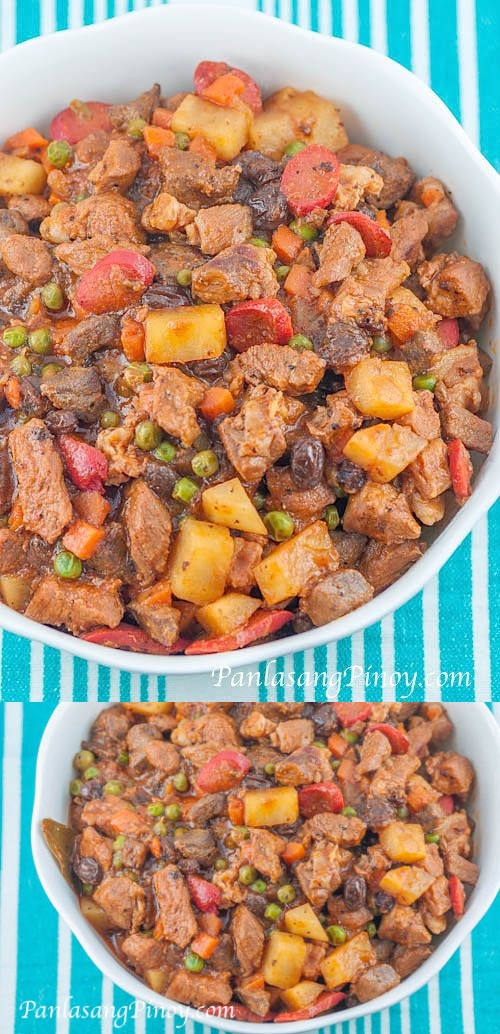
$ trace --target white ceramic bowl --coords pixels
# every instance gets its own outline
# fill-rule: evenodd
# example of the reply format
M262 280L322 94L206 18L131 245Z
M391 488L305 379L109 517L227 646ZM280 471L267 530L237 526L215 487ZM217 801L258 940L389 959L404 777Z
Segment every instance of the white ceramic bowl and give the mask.
M377 999L338 1014L327 1014L306 1022L280 1024L279 1029L285 1034L317 1029L333 1022L353 1020L396 1004L425 985L442 967L487 911L500 888L500 784L499 780L500 730L485 704L453 703L446 706L455 728L451 743L472 761L476 771L476 783L468 808L476 823L474 857L480 867L479 880L468 901L465 915L439 942L430 958L399 986ZM64 880L42 837L41 822L44 817L67 823L69 801L67 785L73 776L72 761L99 710L97 704L64 704L57 706L47 725L39 750L36 773L36 789L31 829L33 855L39 879L50 900L99 970L132 996L153 1006L182 1011L182 1007L152 991L118 962L103 941L81 914L77 897ZM250 1026L240 1021L224 1020L190 1009L191 1018L215 1028L249 1034ZM271 1034L273 1024L252 1024L252 1034Z
M190 88L194 66L203 58L225 59L249 71L263 87L264 95L285 84L317 90L339 104L351 139L378 147L394 155L405 155L418 174L435 174L448 185L463 217L455 245L483 263L500 297L500 193L498 175L478 152L443 103L422 82L395 62L362 46L308 32L260 14L226 7L181 5L149 9L94 26L30 41L0 56L0 95L10 97L2 112L1 138L26 125L47 126L51 116L73 97L118 101L131 98L157 79L166 93ZM330 624L296 636L231 653L200 657L153 657L99 647L32 621L0 604L0 623L5 629L100 663L142 673L193 674L228 665L239 667L343 638L374 623L410 599L436 573L498 496L500 477L500 448L497 435L493 450L482 467L471 499L437 535L427 552L408 573L365 606ZM499 336L497 304L493 305L481 341L493 353ZM496 429L499 367L496 362L490 379L493 391L492 414Z

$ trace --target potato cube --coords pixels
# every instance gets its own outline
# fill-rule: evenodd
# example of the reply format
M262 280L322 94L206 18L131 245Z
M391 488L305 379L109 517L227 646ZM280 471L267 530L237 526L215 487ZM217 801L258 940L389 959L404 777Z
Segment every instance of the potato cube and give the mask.
M380 831L379 836L380 844L388 856L394 861L406 863L411 863L423 860L426 856L426 848L423 829L420 825L402 822L393 822Z
M246 791L244 799L244 824L250 827L265 827L293 823L299 818L298 791L293 787L274 787L269 789Z
M293 1011L303 1009L313 1004L317 999L325 990L325 985L308 980L303 980L293 987L280 993L280 998L289 1009Z
M224 313L221 307L215 304L201 304L194 306L183 306L165 309L156 309L148 313L145 323L145 353L147 361L156 364L181 363L216 358L223 353L226 343L226 333Z
M312 576L321 574L338 567L338 554L333 544L326 524L322 521L316 521L288 540L282 543L269 553L255 568L254 574L261 592L267 604L271 606L291 597L297 596Z
M264 111L255 116L250 131L250 147L277 159L281 159L286 146L292 141L297 139L306 144L320 144L328 147L335 151L346 145L348 140L339 112L334 104L310 90L298 91L291 87L284 87L269 97L264 106Z
M8 196L29 194L40 195L45 188L47 175L42 165L30 159L26 159L11 155L0 154L0 195Z
M413 461L426 446L427 440L415 434L410 428L395 424L380 423L366 428L362 428L354 433L343 449L345 456L368 472L371 479L379 483L385 483L391 481Z
M377 357L365 357L345 375L346 389L350 398L358 410L365 415L382 419L395 419L413 410L414 402L411 372L406 362L383 360Z
M380 881L380 888L393 896L399 905L411 905L428 889L434 881L435 877L417 866L404 866L388 871Z
M294 933L303 937L318 941L328 942L328 937L325 930L311 906L307 903L286 911L284 918L285 926L289 933Z
M201 606L216 600L223 594L234 552L234 544L228 529L191 518L186 518L181 525L173 550L169 567L169 574L173 595L181 599Z
M252 118L252 112L244 105L233 108L220 106L200 97L188 94L183 99L172 117L171 128L174 132L186 132L191 138L200 135L215 149L218 158L229 161L236 157L248 141Z
M321 965L321 972L329 989L333 990L341 987L345 984L355 980L365 970L376 964L377 957L367 933L362 931L334 950L325 959Z
M30 598L32 590L32 584L31 579L12 574L5 574L0 576L0 593L1 597L6 604L13 609L19 611L24 611Z
M266 983L284 990L291 988L299 982L307 952L307 946L302 938L282 931L274 930L270 934L265 950L263 962L263 972Z
M218 636L226 635L245 625L253 614L261 606L261 601L241 593L232 592L224 595L220 599L206 605L197 611L196 618L200 625L208 632Z
M202 503L205 516L215 524L219 524L240 531L256 534L267 535L267 530L258 512L239 479L237 477L213 486L205 490L202 494Z

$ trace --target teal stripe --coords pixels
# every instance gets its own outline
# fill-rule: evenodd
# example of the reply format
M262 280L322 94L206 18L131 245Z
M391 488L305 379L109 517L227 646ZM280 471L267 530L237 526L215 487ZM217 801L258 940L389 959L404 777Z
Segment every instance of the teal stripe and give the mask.
M441 666L443 672L473 672L472 618L471 601L471 544L469 536L441 572L439 577L440 595L440 609L439 613ZM473 685L469 689L465 685L460 688L444 686L442 691L443 699L454 700L465 700L474 698ZM456 589L461 580L461 587L459 593Z
M491 695L493 700L500 700L500 608L498 604L498 588L500 584L500 507L498 503L490 512L488 520L489 554L489 611L490 619Z
M496 169L500 169L500 142L498 128L500 121L500 97L498 89L498 52L499 30L499 9L497 0L476 0L479 87L481 98L480 144L483 152Z
M409 0L387 0L388 55L408 68L411 67L410 9Z
M16 34L17 42L21 42L25 40L40 35L40 10L38 0L23 0L23 4L17 5L17 32Z
M370 9L369 0L358 0L358 42L369 47L371 40Z
M456 117L460 118L459 82L458 71L457 32L456 10L454 2L446 3L446 12L444 12L442 4L437 3L429 2L430 49L431 67L431 85L446 103Z

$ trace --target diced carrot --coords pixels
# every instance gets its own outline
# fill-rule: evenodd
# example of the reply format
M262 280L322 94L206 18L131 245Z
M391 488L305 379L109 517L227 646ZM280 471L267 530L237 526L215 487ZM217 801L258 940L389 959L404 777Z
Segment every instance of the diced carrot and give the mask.
M303 859L306 854L306 850L300 842L289 841L286 845L281 855L282 860L288 865Z
M376 210L375 219L376 223L384 229L384 230L389 231L391 227L386 211L384 209Z
M52 324L51 331L51 336L53 348L55 354L65 354L63 344L65 338L69 331L75 327L78 321L72 317L68 317L59 319ZM41 302L38 295L38 302Z
M336 759L341 759L347 751L349 747L348 742L341 736L337 732L332 733L327 742L328 748Z
M153 125L164 129L169 129L174 112L168 109L158 107L153 114L151 121Z
M26 320L29 320L31 317L36 316L40 313L41 309L41 299L39 294L33 294L30 299L26 316Z
M9 137L4 146L4 150L11 151L21 149L28 151L37 150L41 149L47 146L48 142L46 138L41 135L34 127L29 127Z
M418 331L425 328L425 316L412 306L403 302L395 305L393 310L388 319L388 328L391 334L399 343L403 343L410 339Z
M201 91L201 96L205 99L221 106L232 106L245 90L245 83L237 76L229 72L218 77Z
M63 543L66 549L72 552L82 560L87 560L91 558L106 534L103 529L80 519L77 519L72 523L63 537Z
M281 261L287 264L291 264L296 260L304 245L303 240L286 225L280 225L274 232L272 236L272 247Z
M163 929L163 925L160 919L157 919L154 926L153 931L153 938L156 940L162 940L164 933Z
M443 708L441 704L437 703L430 703L428 704L422 705L422 711L425 717L428 721L432 721L439 717L443 714Z
M205 138L200 135L195 135L190 142L188 147L189 151L200 155L204 157L215 164L217 156L215 149L212 146Z
M407 805L413 813L417 813L433 801L433 792L432 787L423 785L417 782L413 783L409 781L407 795Z
M141 836L148 831L146 824L141 816L127 807L123 808L114 812L110 818L110 826L115 836L122 835Z
M51 208L60 203L61 203L62 199L61 197L54 192L53 192L49 195L48 200L48 202L51 207Z
M443 199L444 193L442 189L434 185L430 185L423 188L420 195L421 201L425 207L429 207L430 205Z
M206 960L210 959L219 943L219 938L211 936L204 932L200 932L193 940L190 945L191 951L203 959Z
M73 498L73 506L79 518L96 527L101 527L104 523L111 509L110 504L106 498L100 493L96 491L82 491Z
M311 284L311 273L304 265L294 264L291 268L289 273L284 283L284 288L287 294L297 297L306 298L309 296Z
M142 591L137 598L137 602L146 603L149 605L153 605L165 604L170 605L172 600L172 595L170 583L167 578L163 578L155 583L153 586Z
M245 990L263 990L265 984L264 975L263 971L257 971L250 977L245 980Z
M218 936L222 929L223 923L218 914L214 913L201 913L201 911L197 917L197 922L200 929L205 933L214 938Z
M121 345L126 358L129 362L144 361L145 356L144 347L145 332L143 324L129 317L125 317L122 322L121 333Z
M244 821L244 804L243 800L234 796L229 798L228 803L228 815L231 822L234 826L242 825Z
M20 408L22 401L22 397L20 381L17 376L12 375L8 379L4 387L4 395L6 400L11 407L16 410Z
M356 764L351 758L343 758L337 772L337 779L342 782L347 781L354 781L356 777Z
M235 399L229 390L223 387L213 386L207 390L203 399L199 406L202 415L208 420L214 420L218 415L231 413L235 407Z
M165 129L159 126L149 125L143 129L143 136L148 153L150 157L154 158L158 157L162 148L175 146L175 134L169 129Z
M8 520L8 525L11 530L15 531L22 527L24 518L22 508L19 500L17 497L13 502Z
M157 859L161 858L162 854L162 847L160 839L158 836L154 836L149 843L149 849L152 855Z

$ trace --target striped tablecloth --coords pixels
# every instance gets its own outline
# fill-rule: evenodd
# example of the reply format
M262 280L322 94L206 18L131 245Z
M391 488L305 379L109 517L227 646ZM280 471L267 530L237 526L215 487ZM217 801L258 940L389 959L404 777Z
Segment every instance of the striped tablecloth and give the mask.
M1 819L0 834L1 879L0 914L0 1034L116 1034L184 1034L210 1034L210 1027L136 1014L132 1000L99 973L55 913L38 882L30 852L30 826L37 750L42 733L53 706L11 704L0 705L0 798ZM427 987L399 1005L364 1020L329 1028L337 1034L480 1034L500 1031L498 989L500 897L471 936ZM86 1005L92 1018L82 1017ZM60 1014L49 1011L58 1005ZM495 706L500 720L500 705Z
M259 694L291 694L312 693L311 685L304 685L304 673L328 673L333 691L343 697L411 695L460 699L500 699L500 608L495 590L499 582L500 534L500 509L497 505L420 595L379 624L332 647L286 659L259 673ZM389 54L433 86L493 164L500 166L498 64L500 4L495 0L267 0L242 0L246 7L257 8L316 31L343 36ZM178 698L185 692L207 692L207 679L143 680L90 665L7 634L2 641L0 699L50 700L55 698L82 699L98 694L103 699L120 695L165 693ZM151 5L148 0L0 0L0 46L6 48L31 36L95 21ZM250 686L236 684L228 678L210 683L209 691L229 696Z

